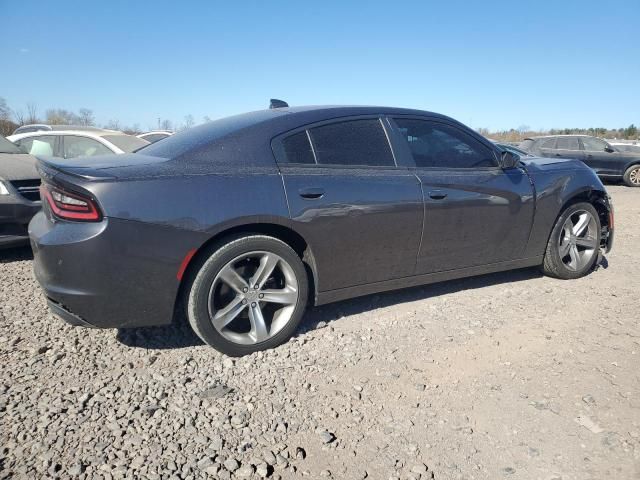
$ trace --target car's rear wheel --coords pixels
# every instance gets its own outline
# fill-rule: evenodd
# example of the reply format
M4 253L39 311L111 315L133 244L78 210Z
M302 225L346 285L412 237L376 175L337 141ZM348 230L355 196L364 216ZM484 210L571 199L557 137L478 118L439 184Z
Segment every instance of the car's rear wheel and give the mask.
M598 258L601 232L601 226L598 213L590 203L582 202L568 206L558 218L550 236L547 246L542 267L544 273L550 276L562 279L574 279L584 276L592 270Z
M195 333L207 344L230 356L239 356L274 347L288 340L298 327L307 304L308 281L304 266L297 253L285 243L272 237L257 235L252 235L231 240L213 252L196 274L188 294L187 317Z
M638 165L633 165L626 170L623 177L624 182L627 186L634 187L640 187L640 164Z

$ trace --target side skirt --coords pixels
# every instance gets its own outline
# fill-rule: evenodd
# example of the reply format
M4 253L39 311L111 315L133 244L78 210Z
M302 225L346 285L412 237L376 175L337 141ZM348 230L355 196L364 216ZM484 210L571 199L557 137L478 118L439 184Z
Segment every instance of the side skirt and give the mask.
M458 269L406 277L368 284L321 292L317 293L315 305L321 305L361 296L388 291L458 279L468 277L540 265L543 261L543 256L509 261Z

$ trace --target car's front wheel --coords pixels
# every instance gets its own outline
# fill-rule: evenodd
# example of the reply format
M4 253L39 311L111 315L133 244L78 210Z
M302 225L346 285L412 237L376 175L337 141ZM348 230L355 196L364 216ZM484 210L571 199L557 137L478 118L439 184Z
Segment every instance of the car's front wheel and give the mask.
M598 214L593 205L585 202L572 204L563 211L557 220L549 238L542 267L544 274L561 279L574 279L584 276L592 270L598 258L601 233L601 226Z
M292 248L276 238L260 235L251 235L230 240L212 253L204 262L195 276L188 293L187 317L195 333L207 344L230 356L241 356L280 345L291 337L299 325L307 303L308 283L306 271L300 258Z
M623 178L624 182L627 186L634 187L640 187L640 165L633 165L628 168L624 174Z

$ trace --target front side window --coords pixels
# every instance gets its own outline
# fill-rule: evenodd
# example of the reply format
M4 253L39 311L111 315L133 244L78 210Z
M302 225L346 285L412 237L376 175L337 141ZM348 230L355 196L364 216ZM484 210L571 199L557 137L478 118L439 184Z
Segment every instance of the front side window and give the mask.
M587 151L591 151L604 152L606 147L607 147L607 143L599 139L591 137L581 137L584 148Z
M24 151L32 155L53 156L55 149L55 136L37 136L35 137L29 137L18 140L16 142Z
M457 168L470 168L497 167L498 165L493 151L471 136L460 130L448 125L436 122L424 120L396 118L395 121L401 133L408 143L416 165L418 167Z
M577 137L559 137L557 140L557 149L564 150L579 150L579 143Z
M114 153L98 141L90 138L77 136L64 136L64 146L65 158L74 158L84 156L93 156Z
M362 166L396 166L385 132L379 119L362 119L329 124L312 128L309 131L318 164L327 165Z

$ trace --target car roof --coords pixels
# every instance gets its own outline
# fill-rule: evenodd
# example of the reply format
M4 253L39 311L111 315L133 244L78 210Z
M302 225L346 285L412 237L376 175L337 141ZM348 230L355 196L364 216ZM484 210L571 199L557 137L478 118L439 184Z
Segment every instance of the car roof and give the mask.
M600 138L591 135L583 134L558 134L556 135L543 135L527 137L523 140L531 140L547 138L566 137L585 137Z
M98 129L94 130L62 130L64 131L49 130L21 133L11 136L16 139L34 136L48 136L55 135L59 136L70 135L93 137L102 137L112 135L128 135L123 132L115 130Z

